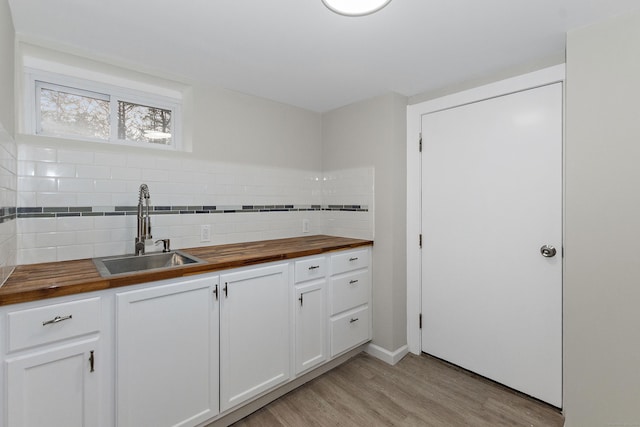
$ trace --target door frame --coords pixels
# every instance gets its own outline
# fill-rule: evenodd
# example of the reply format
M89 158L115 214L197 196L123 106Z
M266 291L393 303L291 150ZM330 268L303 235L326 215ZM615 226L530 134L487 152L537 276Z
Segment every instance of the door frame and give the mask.
M419 237L421 233L421 196L422 192L421 175L421 156L416 154L419 150L422 116L427 114L525 90L554 83L565 82L566 67L564 63L537 71L460 92L454 94L408 106L407 113L407 202L406 210L407 238L407 339L408 351L419 356L422 348L421 335L419 321L422 301L421 264L421 253L419 243ZM562 217L564 231L564 128L563 131L563 196ZM563 105L566 88L563 83Z

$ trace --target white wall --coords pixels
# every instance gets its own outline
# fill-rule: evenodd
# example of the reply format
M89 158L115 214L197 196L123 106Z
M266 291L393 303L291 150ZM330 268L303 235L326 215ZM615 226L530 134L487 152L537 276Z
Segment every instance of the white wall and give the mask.
M636 13L568 33L567 51L566 146L566 224L564 302L564 394L566 425L571 427L640 425L639 399L640 395L640 248L640 106L640 14Z
M184 94L185 138L188 151L175 152L18 134L18 263L23 264L113 255L132 252L136 221L135 215L118 215L118 207L137 205L139 185L144 182L150 187L152 206L170 206L172 210L202 212L153 215L153 238L171 238L173 248L181 248L303 235L302 219L310 221L309 234L329 233L364 238L372 238L373 173L369 170L358 169L326 176L322 173L322 116L317 113L268 100L219 88L172 81L31 43L19 42L18 47L19 63L49 64L59 70L88 70L88 76L103 79L125 79L132 84L156 84ZM200 225L211 225L212 241L201 242ZM202 213L206 207L215 206L215 213ZM259 206L255 209L242 209L247 206ZM348 205L345 210L334 205Z
M12 19L7 0L0 0L0 99L0 122L3 126L9 135L13 135L14 131L14 52L15 34Z
M15 216L17 183L16 182L16 146L13 139L14 121L14 34L13 25L7 0L0 0L0 137L0 287L12 271L16 261L16 225Z
M375 241L373 255L374 274L373 293L373 343L392 353L406 344L406 286L405 235L406 153L405 149L406 133L406 98L395 93L382 96L343 107L324 114L322 123L323 143L323 167L327 175L334 171L356 168L372 168L374 177L373 208Z
M225 162L314 171L322 171L321 114L253 96L218 88L196 86L193 90L193 152L198 158Z

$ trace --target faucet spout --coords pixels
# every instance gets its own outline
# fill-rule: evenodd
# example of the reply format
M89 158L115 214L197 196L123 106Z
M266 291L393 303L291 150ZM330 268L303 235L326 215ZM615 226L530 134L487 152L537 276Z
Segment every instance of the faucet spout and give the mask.
M151 224L149 203L150 195L148 187L146 184L141 184L139 191L139 199L137 213L137 235L135 239L135 255L145 255L145 241L152 238L151 229Z

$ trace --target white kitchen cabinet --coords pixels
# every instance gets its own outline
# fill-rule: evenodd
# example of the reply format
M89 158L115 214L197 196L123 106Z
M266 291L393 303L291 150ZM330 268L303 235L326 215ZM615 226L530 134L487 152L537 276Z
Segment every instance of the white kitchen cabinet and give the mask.
M202 425L236 409L257 397L312 371L337 356L371 339L371 292L370 249L358 248L267 264L100 291L92 293L0 307L0 427L62 426L66 427L187 426Z
M327 324L326 287L328 268L328 256L308 257L295 261L294 266L295 283L294 318L294 345L295 375L300 374L324 362L327 358Z
M194 426L218 414L218 305L217 298L218 276L205 276L116 294L117 324L116 382L117 422L118 427L163 426Z
M91 359L97 357L95 353L98 339L94 339L61 346L39 352L30 352L26 355L6 360L7 380L10 387L7 398L7 426L12 427L88 427L100 425L98 409L99 404L98 385L98 377L91 367Z
M326 280L320 280L296 286L295 312L295 367L296 375L316 366L325 361L327 357L326 346L326 325L327 321L325 299L325 286Z
M221 306L220 329L220 376L221 410L225 411L259 394L285 382L290 378L290 339L289 263L247 269L220 275L221 292L220 297Z
M330 334L331 358L370 340L372 335L371 324L371 291L370 248L342 252L332 255L330 261L331 276L329 280L330 306Z
M8 334L6 353L3 357L5 364L6 398L6 415L0 424L9 427L86 427L103 425L100 416L101 397L100 388L100 373L109 370L101 357L100 338L100 298L87 299L36 306L30 304L8 308L2 316Z

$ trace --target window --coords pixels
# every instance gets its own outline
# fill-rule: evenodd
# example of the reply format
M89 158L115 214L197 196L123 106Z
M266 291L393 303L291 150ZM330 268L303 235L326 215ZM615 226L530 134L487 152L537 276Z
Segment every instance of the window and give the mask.
M34 105L28 104L27 121L32 121L26 126L33 134L49 136L170 149L179 149L178 131L180 127L180 100L100 83L65 77L44 72L31 71L28 75L28 84L33 92Z
M169 145L172 137L171 130L171 110L148 106L122 101L118 101L118 138L122 140L139 141Z
M83 137L109 140L110 134L110 100L108 95L85 91L72 88L48 84L36 81L38 112L38 123L36 133L46 135Z

